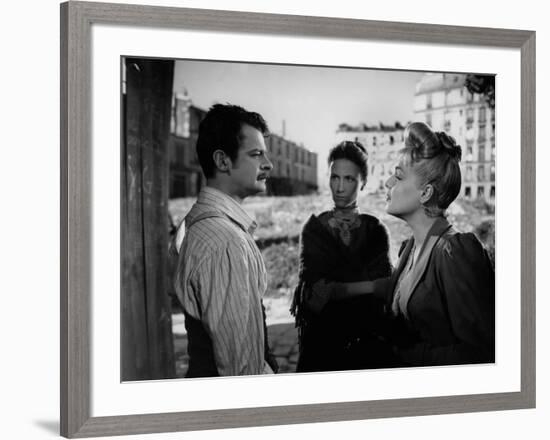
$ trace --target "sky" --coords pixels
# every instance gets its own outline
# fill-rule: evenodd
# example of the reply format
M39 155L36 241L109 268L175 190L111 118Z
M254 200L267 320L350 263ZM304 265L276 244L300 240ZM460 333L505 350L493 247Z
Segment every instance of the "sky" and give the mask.
M414 120L413 103L416 84L423 75L417 72L373 70L350 68L298 66L226 62L178 60L175 65L174 92L181 92L186 89L195 106L206 110L215 103L231 103L259 113L266 119L271 132L282 135L285 121L285 137L318 154L320 184L325 179L326 171L326 159L329 149L333 146L336 131L340 123L376 125L380 122L390 125L398 121L404 124Z

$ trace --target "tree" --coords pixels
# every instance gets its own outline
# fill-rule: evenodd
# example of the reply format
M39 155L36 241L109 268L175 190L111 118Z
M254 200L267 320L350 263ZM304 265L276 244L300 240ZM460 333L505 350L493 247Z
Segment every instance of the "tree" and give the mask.
M490 108L494 109L495 105L495 75L489 75L467 74L465 82L465 86L470 93L482 94L484 99L490 107Z

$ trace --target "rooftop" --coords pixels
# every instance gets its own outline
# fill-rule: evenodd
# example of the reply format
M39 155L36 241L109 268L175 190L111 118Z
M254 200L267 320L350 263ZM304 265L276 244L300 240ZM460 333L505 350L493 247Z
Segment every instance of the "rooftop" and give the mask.
M464 83L466 78L466 74L448 73L426 73L416 85L416 91L415 95L425 94L430 92L460 88L464 87Z
M406 128L399 122L395 122L393 125L380 123L376 125L370 125L363 123L354 126L346 123L341 123L338 127L337 132L392 132L404 130Z

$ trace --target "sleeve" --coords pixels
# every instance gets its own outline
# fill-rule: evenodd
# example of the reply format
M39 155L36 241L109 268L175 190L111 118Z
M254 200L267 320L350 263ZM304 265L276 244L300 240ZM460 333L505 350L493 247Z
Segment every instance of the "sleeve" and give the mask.
M370 279L376 279L390 276L393 268L390 257L390 244L389 235L386 227L377 219L370 235L370 239L367 240L367 244L372 251L372 257L369 262L368 267Z
M313 215L304 225L301 232L300 239L299 268L299 277L300 281L307 282L308 284L312 284L321 278L321 274L315 262L314 253L315 255L313 239L312 238L315 234L312 227Z
M262 310L263 325L264 335L264 355L265 361L273 373L277 373L279 368L278 362L269 345L267 324L266 321L266 314L265 307L262 300L261 306Z
M441 299L446 312L456 342L451 346L433 348L430 354L433 359L445 359L459 363L494 362L495 330L495 280L494 271L488 254L474 234L456 234L445 241L435 260L436 268L436 278L441 294Z
M221 249L204 259L196 275L196 282L202 307L201 320L211 339L218 373L223 376L261 374L264 366L264 342L261 300L258 292L252 291L249 280L249 269L247 252L238 245L229 243L225 249Z
M309 252L309 246L306 231L313 218L313 214L304 225L300 234L299 247L299 260L298 283L294 291L294 295L290 311L296 317L298 323L303 318L304 306L307 306L307 302L310 298L311 294L311 285L312 283L307 280L310 278L310 265L308 256Z
M315 219L313 214L304 226L300 238L300 253L299 280L297 288L295 290L295 310L302 308L301 313L303 317L310 314L317 315L329 300L330 294L330 290L319 290L315 293L312 287L322 279L326 282L333 281L334 266L326 263L327 249L322 237L320 237L314 226Z
M393 271L393 267L390 262L390 274L378 278L373 281L374 294L377 298L388 301L390 295L393 295L393 292L389 292L393 283L393 278L395 275ZM406 247L409 240L404 240L401 244L400 248L398 252L398 256L400 257ZM388 238L388 247L389 245L389 236ZM389 255L388 260L389 262ZM386 234L387 237L387 231Z
M388 291L391 285L391 277L387 277L385 278L380 278L373 281L373 292L376 297L382 300L387 300L388 296Z

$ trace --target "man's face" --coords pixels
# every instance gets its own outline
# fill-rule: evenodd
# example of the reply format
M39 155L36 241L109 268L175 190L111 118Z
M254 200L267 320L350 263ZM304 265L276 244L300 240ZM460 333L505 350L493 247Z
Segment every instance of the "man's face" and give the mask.
M267 151L263 135L260 131L249 125L246 124L242 126L240 136L240 145L237 157L233 163L230 173L233 190L234 194L242 199L255 194L266 191L266 181L273 166L267 156Z

